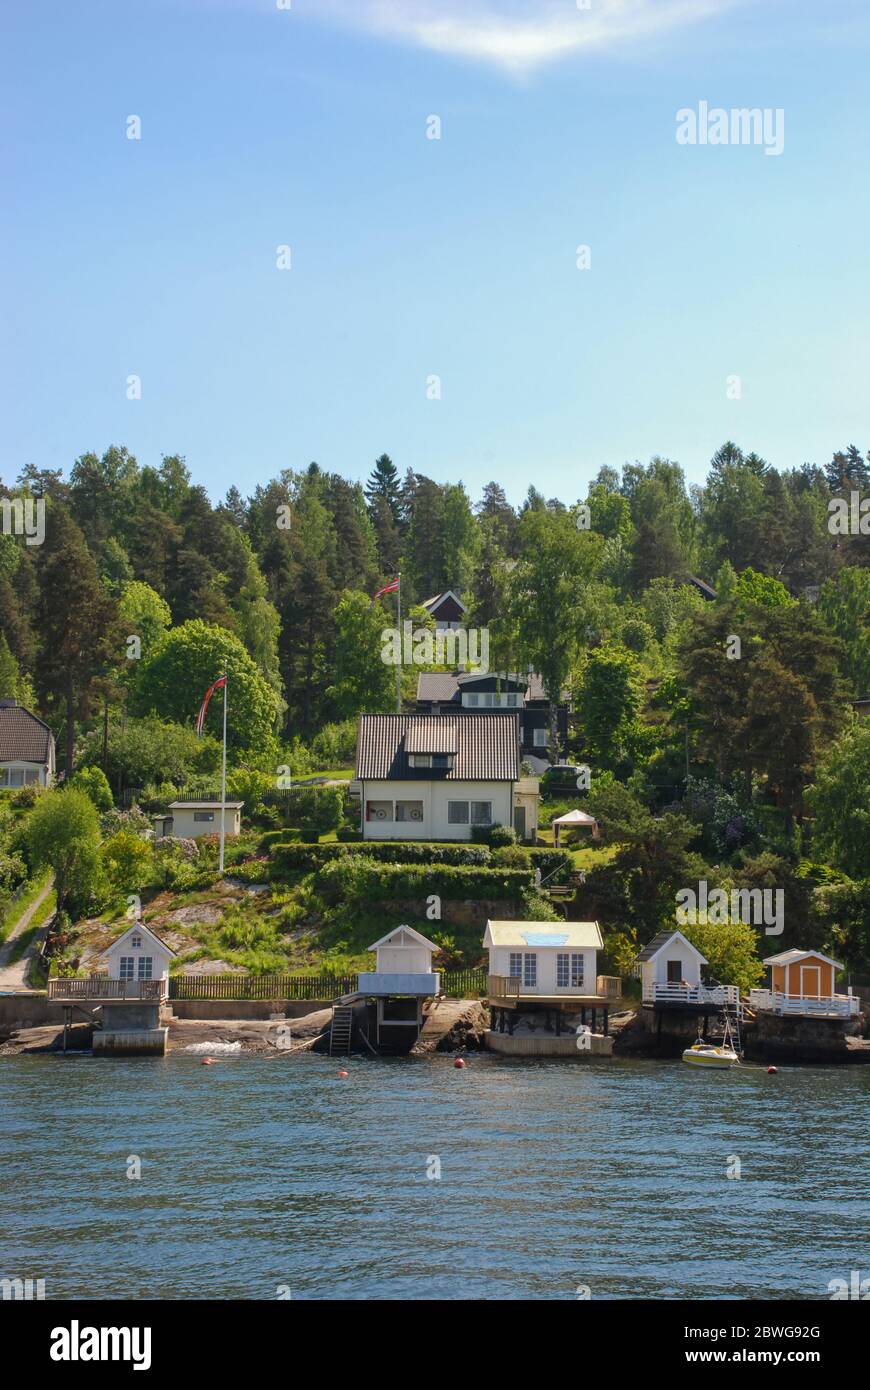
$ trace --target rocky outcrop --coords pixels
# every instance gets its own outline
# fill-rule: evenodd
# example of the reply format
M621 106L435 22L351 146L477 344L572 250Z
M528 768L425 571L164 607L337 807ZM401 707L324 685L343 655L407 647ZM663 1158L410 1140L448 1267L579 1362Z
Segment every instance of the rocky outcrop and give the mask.
M484 1035L489 1027L489 1010L478 1000L464 1000L442 999L434 1003L427 1012L419 1040L413 1049L414 1053L470 1051L482 1050L484 1046Z
M844 1063L854 1060L865 1060L863 1050L848 1046L847 1035L857 1035L861 1025L856 1019L849 1022L839 1019L798 1016L794 1015L783 1016L765 1011L758 1011L754 1022L744 1029L744 1053L747 1059L760 1062Z

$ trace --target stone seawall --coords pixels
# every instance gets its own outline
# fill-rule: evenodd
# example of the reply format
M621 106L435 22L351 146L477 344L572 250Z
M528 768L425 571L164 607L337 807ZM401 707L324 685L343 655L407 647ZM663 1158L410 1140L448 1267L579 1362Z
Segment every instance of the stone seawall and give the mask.
M754 1023L745 1028L744 1048L747 1059L765 1063L778 1062L842 1063L858 1059L859 1054L852 1053L847 1043L847 1036L856 1037L860 1031L860 1021L798 1016L783 1016L759 1010Z

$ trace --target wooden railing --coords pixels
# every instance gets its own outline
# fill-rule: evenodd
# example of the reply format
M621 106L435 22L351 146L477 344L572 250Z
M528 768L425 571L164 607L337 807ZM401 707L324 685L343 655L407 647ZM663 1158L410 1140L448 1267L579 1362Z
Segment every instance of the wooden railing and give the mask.
M169 998L180 1000L212 999L219 1000L302 1000L328 1001L356 991L358 975L291 976L287 975L269 975L255 976L230 973L216 975L172 976L169 982Z
M490 974L487 978L487 995L491 998L519 998L521 982L520 978L516 977Z
M169 979L169 998L180 1000L214 999L219 1000L298 1000L330 1001L357 992L359 979L358 974L309 976L275 975L253 976L231 973L216 975L174 976ZM452 997L473 997L483 995L487 989L487 974L484 968L440 972L441 992Z
M166 992L166 982L162 980L121 980L100 976L87 978L62 977L48 981L48 999L117 1000L160 1000Z

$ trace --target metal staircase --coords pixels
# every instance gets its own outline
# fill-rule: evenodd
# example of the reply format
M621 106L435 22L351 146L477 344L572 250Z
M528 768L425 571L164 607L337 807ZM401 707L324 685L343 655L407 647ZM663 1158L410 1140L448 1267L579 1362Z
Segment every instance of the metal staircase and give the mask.
M333 1003L330 1032L329 1055L350 1056L353 1025L353 1007Z

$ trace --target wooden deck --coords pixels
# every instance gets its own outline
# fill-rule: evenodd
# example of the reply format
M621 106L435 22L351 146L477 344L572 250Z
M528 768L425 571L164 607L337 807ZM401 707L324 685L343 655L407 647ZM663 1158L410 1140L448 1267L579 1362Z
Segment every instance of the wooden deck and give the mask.
M506 1009L528 1008L537 1005L550 1009L558 1009L564 1012L574 1013L587 1008L608 1008L617 1003L620 997L619 990L610 987L609 983L612 978L619 985L618 977L597 977L595 993L581 994L565 991L554 995L523 991L520 977L489 975L487 979L487 1001L490 1005Z
M161 1000L166 992L166 980L119 980L98 976L89 978L61 978L48 981L48 999L63 1003L79 1003L89 1001L136 1002Z

